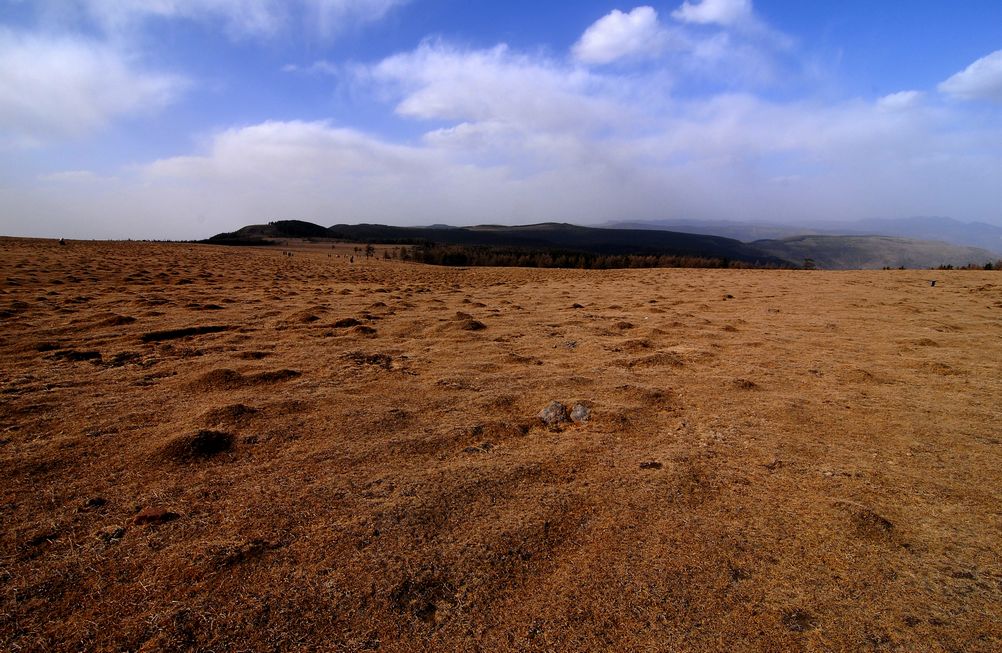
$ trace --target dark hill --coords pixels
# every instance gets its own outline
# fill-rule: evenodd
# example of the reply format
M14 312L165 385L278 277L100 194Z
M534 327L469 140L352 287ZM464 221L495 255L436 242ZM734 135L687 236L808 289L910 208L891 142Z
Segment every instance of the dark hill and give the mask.
M471 227L452 227L436 225L429 227L401 227L373 224L338 224L326 229L312 223L297 221L278 221L263 225L248 226L234 232L216 235L205 242L217 244L254 245L272 244L271 239L292 238L327 238L351 242L408 245L436 245L516 249L609 256L659 256L696 257L749 264L789 267L789 262L734 239L696 234L634 229L615 229L584 227L562 223L546 223L518 226L483 225Z
M234 232L228 232L215 235L203 242L216 244L237 245L266 245L275 244L269 239L294 238L330 238L329 230L319 225L301 220L281 220L262 225L252 225L246 226Z

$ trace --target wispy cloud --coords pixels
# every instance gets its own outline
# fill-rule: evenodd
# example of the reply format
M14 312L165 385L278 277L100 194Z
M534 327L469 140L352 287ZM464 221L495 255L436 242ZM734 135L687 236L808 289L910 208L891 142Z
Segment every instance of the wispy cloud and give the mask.
M16 146L36 145L60 139L79 137L103 128L115 119L124 116L157 111L176 99L186 86L186 80L179 76L142 70L125 52L101 42L81 37L41 35L0 28L0 142Z
M317 60L310 64L304 65L290 63L282 66L282 72L291 73L310 75L338 75L342 74L344 67L327 60Z
M396 7L406 4L409 0L70 0L78 3L83 11L108 32L115 33L127 32L140 28L148 20L182 20L220 23L232 38L271 38L294 26L323 37L331 37L350 26L379 20Z
M673 12L672 16L683 22L701 24L715 24L730 27L746 25L756 20L753 14L752 4L750 0L698 0L694 3L687 1Z

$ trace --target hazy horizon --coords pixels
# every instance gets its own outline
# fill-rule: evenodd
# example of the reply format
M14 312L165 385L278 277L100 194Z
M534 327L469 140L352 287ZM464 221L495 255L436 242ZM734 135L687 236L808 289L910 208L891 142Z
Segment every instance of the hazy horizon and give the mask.
M902 8L855 2L829 6L779 1L709 0L638 5L591 1L542 7L523 2L474 4L448 0L170 0L158 2L92 0L44 1L0 0L0 149L0 234L76 238L196 239L275 219L302 219L324 225L365 222L402 225L564 222L596 226L615 221L726 221L811 226L859 220L938 216L1002 226L1002 40L1002 5L990 1Z

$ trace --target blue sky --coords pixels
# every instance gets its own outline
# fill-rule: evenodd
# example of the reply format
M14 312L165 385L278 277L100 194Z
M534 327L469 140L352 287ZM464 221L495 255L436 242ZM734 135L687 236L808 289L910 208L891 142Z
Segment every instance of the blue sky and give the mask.
M559 3L434 0L0 0L0 233L14 235L143 238L199 238L254 222L294 217L324 224L361 221L401 224L567 221L585 224L619 220L721 219L799 223L867 218L937 215L1002 224L1002 2L914 3L693 0L646 5L591 1Z

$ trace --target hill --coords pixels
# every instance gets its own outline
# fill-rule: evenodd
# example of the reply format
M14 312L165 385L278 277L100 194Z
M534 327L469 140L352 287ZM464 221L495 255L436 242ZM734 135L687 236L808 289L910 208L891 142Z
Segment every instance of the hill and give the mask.
M1002 227L980 222L963 222L949 218L937 217L912 217L914 218L862 220L843 224L843 228L849 233L883 235L926 240L943 241L957 245L963 245L988 249L996 255L1002 255Z
M735 239L746 243L766 239L779 239L802 235L806 232L804 227L765 222L760 223L720 220L707 221L693 220L673 221L669 219L659 221L645 221L613 222L602 225L608 228L631 229L652 231L665 230L694 234L706 234ZM811 233L830 233L825 230L811 228Z
M230 233L219 234L205 241L212 244L263 245L280 238L328 238L350 242L407 245L437 244L450 246L479 247L544 251L556 254L576 253L600 256L658 256L695 257L739 262L751 265L790 267L789 262L738 240L709 235L633 229L611 229L579 226L562 223L546 223L518 226L484 225L469 227L453 227L438 225L430 227L402 227L374 224L338 224L328 228L302 221L278 221L263 225L252 225Z
M215 244L236 245L273 245L272 239L291 238L330 238L329 230L324 227L309 222L297 220L274 221L264 225L248 225L234 232L227 232L218 234L211 237L204 242Z
M995 260L997 255L985 249L951 244L939 241L930 241L880 236L841 236L812 235L772 240L761 240L751 243L757 248L784 259L802 262L806 259L812 259L821 269L877 269L885 267L928 268L943 265L963 266L970 264L982 265Z

